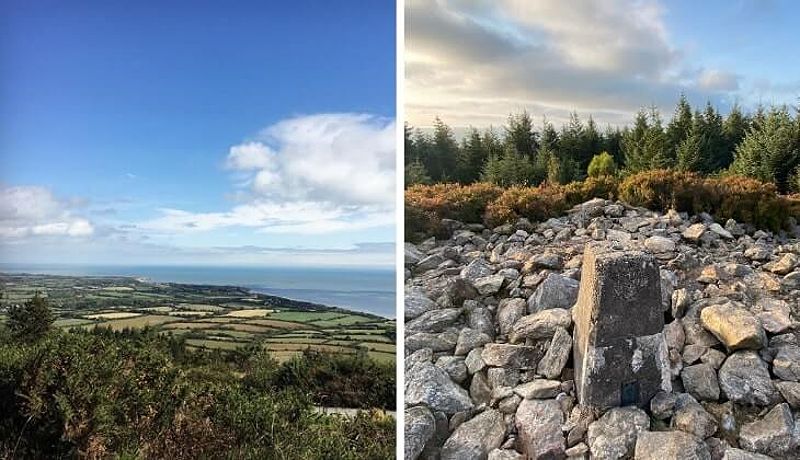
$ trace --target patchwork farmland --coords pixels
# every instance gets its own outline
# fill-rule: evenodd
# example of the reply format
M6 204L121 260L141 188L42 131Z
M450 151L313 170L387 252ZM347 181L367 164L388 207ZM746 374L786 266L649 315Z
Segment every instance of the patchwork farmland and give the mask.
M117 331L150 327L159 333L182 337L187 349L234 350L253 344L263 345L278 361L286 361L307 349L335 353L365 353L379 362L393 362L395 358L395 322L379 316L255 293L240 287L154 283L131 277L85 277L15 274L0 274L0 321L4 320L3 312L8 305L21 303L31 298L37 292L48 299L56 315L55 327L64 328L108 328Z

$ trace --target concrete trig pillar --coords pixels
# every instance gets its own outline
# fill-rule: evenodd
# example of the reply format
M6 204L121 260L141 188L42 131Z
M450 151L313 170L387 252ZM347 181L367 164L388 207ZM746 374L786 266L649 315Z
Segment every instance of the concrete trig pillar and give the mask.
M667 348L663 334L664 324L659 269L654 257L638 251L616 249L607 243L588 243L584 254L579 295L574 311L574 354L577 395L580 403L601 410L611 407L629 405L646 406L658 390L672 391Z

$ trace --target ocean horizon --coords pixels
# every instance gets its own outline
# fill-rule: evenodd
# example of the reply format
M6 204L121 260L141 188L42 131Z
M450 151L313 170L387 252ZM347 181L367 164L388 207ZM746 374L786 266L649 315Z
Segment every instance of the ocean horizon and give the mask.
M105 265L37 264L16 264L0 263L0 272L74 276L121 276L146 278L155 282L189 284L224 285L244 287L258 293L334 306L377 315L388 318L396 318L395 304L396 292L394 270L377 268L331 268L277 267L154 266L140 265L127 266Z

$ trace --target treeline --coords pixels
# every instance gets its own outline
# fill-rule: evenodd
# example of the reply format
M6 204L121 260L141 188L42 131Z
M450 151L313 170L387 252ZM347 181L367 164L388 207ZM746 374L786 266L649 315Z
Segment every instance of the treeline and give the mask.
M511 114L501 132L471 128L459 142L448 124L436 117L431 134L405 125L405 180L407 185L452 182L464 184L487 182L503 186L517 185L562 184L608 174L627 175L648 170L669 169L716 176L734 174L774 183L781 193L800 192L800 113L794 109L794 116L786 106L760 107L752 114L746 114L736 104L726 117L708 102L703 110L694 109L682 95L670 121L665 123L657 108L639 110L631 126L600 129L591 116L584 122L575 112L558 131L546 118L537 131L528 112Z
M315 458L380 459L394 456L395 420L376 411L367 411L354 418L320 415L313 409L315 404L393 408L395 399L394 367L375 362L364 355L332 355L309 352L280 365L263 347L256 346L233 353L187 351L180 338L165 337L149 330L115 332L107 329L62 331L51 327L53 317L45 300L37 296L26 304L9 310L6 325L0 324L0 458Z

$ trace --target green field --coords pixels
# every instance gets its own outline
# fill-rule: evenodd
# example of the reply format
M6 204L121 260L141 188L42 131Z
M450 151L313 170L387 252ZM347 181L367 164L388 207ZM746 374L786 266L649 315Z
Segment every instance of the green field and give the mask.
M184 336L187 349L233 350L259 341L279 361L285 361L307 349L337 353L355 353L362 350L381 362L394 362L395 322L377 316L321 306L309 308L307 304L251 293L241 288L147 283L132 278L112 277L72 277L0 274L0 287L4 294L0 302L0 322L5 306L27 301L37 292L48 298L57 317L55 326L66 329L106 327L116 331L148 327L161 334Z

